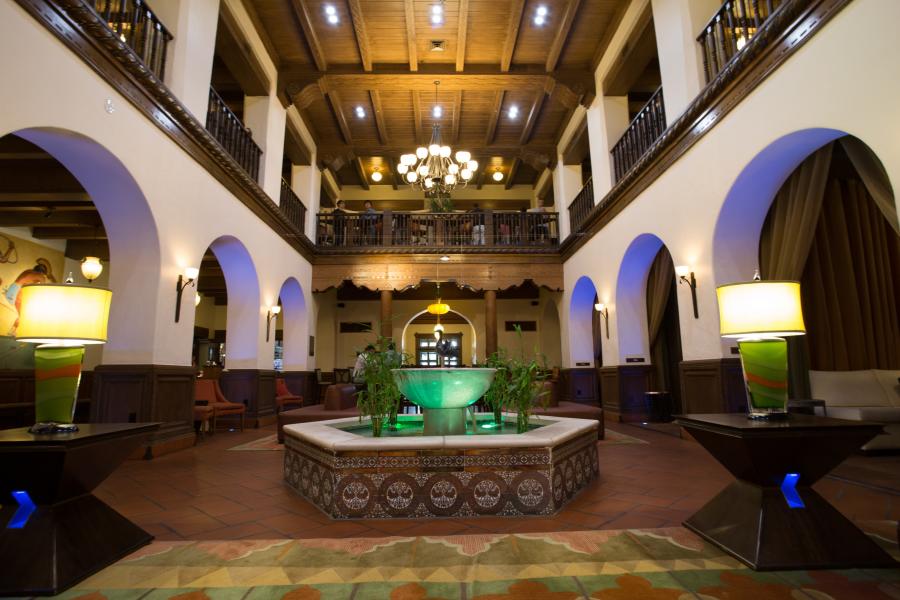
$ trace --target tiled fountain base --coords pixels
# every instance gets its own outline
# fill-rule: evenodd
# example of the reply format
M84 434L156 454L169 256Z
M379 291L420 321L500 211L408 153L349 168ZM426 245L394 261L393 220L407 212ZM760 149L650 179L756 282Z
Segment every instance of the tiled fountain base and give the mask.
M358 423L356 418L285 426L284 479L290 487L334 519L383 518L416 518L537 515L552 515L598 475L596 421L543 417L536 420L546 425L521 435L443 436L383 438L367 438L333 427Z

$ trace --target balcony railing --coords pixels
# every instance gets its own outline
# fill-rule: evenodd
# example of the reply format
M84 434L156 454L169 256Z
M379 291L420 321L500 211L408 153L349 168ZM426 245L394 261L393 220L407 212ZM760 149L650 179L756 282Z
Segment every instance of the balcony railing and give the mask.
M143 0L94 0L93 5L95 10L113 32L136 53L141 60L160 80L164 79L167 47L173 37Z
M262 151L252 138L250 130L245 127L241 121L230 109L211 86L209 94L208 110L206 122L206 129L254 180L258 180L259 163Z
M556 247L559 242L557 213L496 211L486 210L480 213L421 213L388 211L372 213L329 212L317 214L317 246L353 249L399 247L463 248L500 247Z
M712 81L730 60L741 51L756 34L762 24L783 4L785 0L727 0L717 11L697 38L702 48L706 81Z
M295 194L286 180L282 178L281 183L279 208L286 218L298 228L301 232L305 231L306 206L302 202L299 197Z
M581 226L586 220L594 204L593 182L591 177L584 185L582 189L568 207L570 223L570 230L574 232L579 230Z
M666 121L662 87L660 87L634 118L625 132L610 152L613 157L615 180L619 180L634 166L666 129Z

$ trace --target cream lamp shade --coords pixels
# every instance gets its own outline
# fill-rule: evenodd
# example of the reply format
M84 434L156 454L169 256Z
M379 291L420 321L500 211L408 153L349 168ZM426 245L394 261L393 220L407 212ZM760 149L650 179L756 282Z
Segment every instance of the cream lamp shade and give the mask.
M721 336L728 338L743 338L759 336L777 337L803 335L805 330L802 312L799 281L754 281L725 285L717 288Z
M101 344L107 342L107 326L112 293L109 289L68 284L31 284L21 288L21 307L16 335L16 341L32 343L73 346L91 344Z

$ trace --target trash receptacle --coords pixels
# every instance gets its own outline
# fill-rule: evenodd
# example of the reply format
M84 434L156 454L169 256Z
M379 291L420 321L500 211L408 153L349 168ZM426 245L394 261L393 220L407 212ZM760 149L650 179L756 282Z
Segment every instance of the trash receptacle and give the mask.
M646 407L649 422L662 423L672 421L672 400L670 392L666 391L653 391L645 393Z

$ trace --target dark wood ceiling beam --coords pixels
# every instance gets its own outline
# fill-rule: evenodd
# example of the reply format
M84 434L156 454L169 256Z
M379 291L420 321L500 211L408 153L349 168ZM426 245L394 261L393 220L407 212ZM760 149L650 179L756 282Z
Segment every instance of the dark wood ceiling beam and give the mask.
M622 21L631 3L626 1L622 1L617 9L599 41L593 57L591 71L596 71L603 57Z
M451 126L451 139L454 146L458 141L461 120L462 98L463 91L456 91L454 94L453 105L452 110L453 110Z
M532 135L536 123L539 117L546 95L543 93L537 93L527 117L520 137L520 144L524 145L528 143Z
M365 71L372 71L372 63L366 26L360 2L360 0L348 0L351 18L362 65Z
M409 64L409 69L414 72L418 70L417 49L417 43L415 25L415 17L414 4L413 0L404 0L404 5Z
M65 239L98 240L105 244L106 236L106 231L101 227L34 227L32 231L32 237L39 239Z
M412 97L415 139L416 137L416 144L422 144L425 142L423 130L423 122L420 96L417 91L411 92Z
M501 71L509 71L517 42L525 5L525 0L512 0L510 8L506 37L500 63Z
M17 200L6 200L0 201L0 212L5 211L33 211L42 213L50 209L60 209L72 211L83 211L96 212L96 206L89 200L83 200L82 197L87 197L87 194L78 194L78 200L68 201L58 201L59 195L51 193L43 193L39 195L43 198L47 198L48 200L19 199L23 194L11 193L7 195Z
M353 162L354 168L360 180L360 184L363 189L368 190L370 189L370 187L365 169L361 158L357 157Z
M373 90L369 92L373 112L375 119L376 127L379 140L382 144L388 145L390 143L387 126L384 117L383 109L379 90Z
M563 49L568 41L577 12L581 4L581 0L569 0L566 4L560 24L552 42L548 53L548 57L545 65L548 72L554 71L558 63Z
M508 190L512 188L514 184L514 180L522 160L518 157L514 159L509 171L505 184L505 189Z
M294 13L301 26L315 64L319 71L327 71L327 62L324 51L322 47L314 27L308 5L307 0L291 0L291 4Z
M65 256L74 260L80 261L86 256L96 256L103 261L110 261L109 250L108 243L98 243L93 240L73 240L67 240L65 252Z
M0 226L19 227L69 227L78 226L94 228L102 226L102 222L96 212L77 211L7 212L0 212Z
M484 145L489 146L493 143L501 115L504 96L504 91L496 91L494 101L490 114L488 128L485 135Z
M48 206L54 203L64 205L80 201L90 200L89 195L85 192L80 192L71 191L67 192L0 192L0 210L2 210L2 206L7 206L15 202L24 202L26 206L34 206L37 202L42 206Z
M342 106L339 93L335 90L330 90L326 93L328 98L336 120L345 143L352 144L352 136L347 119Z
M457 40L456 71L460 72L464 70L465 66L466 47L468 19L468 0L459 0L459 14Z

